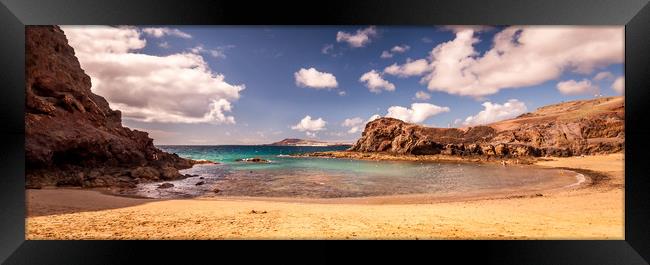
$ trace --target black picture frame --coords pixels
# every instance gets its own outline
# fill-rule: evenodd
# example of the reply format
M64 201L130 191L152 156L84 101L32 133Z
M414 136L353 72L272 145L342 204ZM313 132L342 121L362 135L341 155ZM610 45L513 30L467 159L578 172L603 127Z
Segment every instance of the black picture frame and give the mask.
M214 241L193 242L175 241L25 241L24 123L25 53L24 25L65 24L96 25L101 24L148 25L333 25L337 24L416 25L625 25L626 133L625 158L625 240L583 240L571 241L555 240L531 241L427 241L425 253L436 259L453 258L454 262L467 261L504 264L647 264L650 259L650 181L646 175L650 170L650 164L645 159L645 151L650 149L648 138L650 127L646 122L650 109L644 104L650 100L650 5L648 0L554 0L550 1L528 0L511 1L507 0L478 1L458 0L433 1L411 0L301 2L293 1L208 1L126 0L102 1L63 0L38 1L33 0L0 0L0 47L0 60L3 69L0 73L0 106L2 150L0 156L0 260L7 264L29 264L130 263L136 258L146 257L149 263L168 263L177 260L187 263L202 255L192 255L193 251L220 252L227 248L245 248L239 241L220 245L215 251ZM248 261L260 258L283 258L282 254L258 245L255 249L257 255L243 257ZM386 245L373 242L370 246L372 255L395 258L390 252L382 252ZM359 258L359 249L337 248L336 254L353 253ZM163 255L167 253L178 252L182 247L188 255L183 257ZM408 262L411 255L403 255L399 261ZM454 250L463 249L471 254L457 254ZM331 252L336 250L319 247L319 251ZM290 248L306 244L290 243ZM331 254L321 260L334 258Z

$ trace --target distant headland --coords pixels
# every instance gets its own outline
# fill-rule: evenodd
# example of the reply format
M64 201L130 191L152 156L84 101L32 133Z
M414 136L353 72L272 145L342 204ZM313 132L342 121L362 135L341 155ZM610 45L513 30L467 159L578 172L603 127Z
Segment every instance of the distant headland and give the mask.
M287 138L280 141L269 144L265 144L265 145L270 146L352 146L352 144L350 143L328 142L312 140L304 139L291 138Z

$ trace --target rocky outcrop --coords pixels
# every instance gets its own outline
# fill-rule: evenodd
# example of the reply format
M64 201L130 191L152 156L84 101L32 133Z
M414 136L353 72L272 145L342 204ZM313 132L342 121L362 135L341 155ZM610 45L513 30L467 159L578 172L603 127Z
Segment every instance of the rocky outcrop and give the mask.
M131 186L141 181L168 180L185 177L178 173L178 169L191 167L193 162L173 154L166 153L156 148L146 132L132 130L121 125L121 111L110 109L107 100L91 92L91 79L81 68L73 49L68 43L62 30L56 26L26 26L26 32L25 156L26 160L26 178L28 186L51 185L65 185L91 187L102 186Z
M349 150L361 152L384 152L396 154L430 155L439 154L464 156L475 155L506 157L539 156L566 156L610 153L622 151L624 147L624 101L622 97L611 97L591 100L576 101L547 106L539 109L535 112L522 115L514 119L481 126L462 128L432 128L408 123L392 118L380 118L368 123L361 137Z
M271 161L257 157L253 157L255 158L249 158L237 159L234 161L239 162L243 162L260 163L268 163Z

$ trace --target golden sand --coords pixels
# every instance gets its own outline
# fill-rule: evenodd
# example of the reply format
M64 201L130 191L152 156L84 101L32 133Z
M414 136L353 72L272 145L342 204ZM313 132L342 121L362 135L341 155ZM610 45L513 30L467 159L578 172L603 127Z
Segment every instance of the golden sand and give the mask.
M262 198L204 198L181 200L157 200L120 197L103 194L98 191L74 189L27 190L28 217L26 221L27 239L326 239L624 239L624 154L612 154L582 157L554 158L536 162L541 166L575 168L596 180L575 188L556 191L545 191L543 195L501 196L450 202L431 202L421 195L357 199L299 200Z

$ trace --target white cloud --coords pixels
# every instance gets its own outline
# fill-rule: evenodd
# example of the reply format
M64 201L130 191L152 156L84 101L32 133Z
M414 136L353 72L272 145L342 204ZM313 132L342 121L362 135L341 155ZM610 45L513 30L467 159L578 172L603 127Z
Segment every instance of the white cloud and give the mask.
M336 88L338 85L336 78L333 74L319 71L312 67L313 68L306 69L302 68L298 71L294 73L295 81L296 85L302 87L309 87L319 89L323 89Z
M624 76L620 76L614 81L612 85L612 89L613 89L620 94L624 94L625 86Z
M574 81L576 80L571 80L559 82L556 86L559 92L566 95L584 94L589 93L599 93L599 88L590 81L586 79L582 80L578 82Z
M415 98L419 100L429 100L431 97L432 96L428 93L424 91L417 91L415 95Z
M395 46L388 51L383 51L381 55L380 54L380 58L384 59L391 58L395 55L393 54L402 53L403 53L409 50L410 48L410 46L403 44L405 45L399 45Z
M79 27L65 26L61 26L70 44L75 50L75 55L80 53L83 55L90 53L105 53L120 54L146 47L146 40L141 37L136 27L121 27L119 28L103 26L85 26Z
M348 133L352 134L361 131L361 125L362 125L364 121L362 118L358 117L353 117L355 118L351 118L345 119L341 126L345 127L349 127Z
M485 102L481 105L485 108L476 115L467 117L463 123L464 125L469 126L482 125L491 123L507 119L513 118L526 112L527 112L527 108L524 103L516 99L509 99L505 104L500 104L489 102Z
M290 128L301 132L306 132L308 136L315 136L315 132L323 130L325 130L326 122L322 118L314 119L313 120L311 116L307 115L299 122L295 125Z
M235 120L233 116L228 116L223 113L232 111L232 104L227 100L222 98L217 100L212 98L207 104L207 112L198 115L200 116L189 115L186 113L165 112L155 107L135 107L131 105L123 103L111 103L111 106L123 112L125 118L145 122L187 123L213 123L217 124L221 123L228 124L234 124ZM203 108L198 112L204 112ZM191 98L188 100L195 100Z
M362 118L358 117L351 118L347 119L345 119L341 126L350 128L347 132L350 134L354 134L362 131L365 125L370 122L376 119L381 118L381 116L377 114L374 114L368 119L364 121Z
M380 58L385 59L392 58L393 56L393 54L388 51L383 51L380 56Z
M427 37L423 37L422 39L421 37L421 41L425 43L432 43L433 41L433 40Z
M353 34L341 31L337 32L336 38L337 42L344 42L348 43L351 47L356 48L363 47L370 43L373 37L377 36L377 31L374 26L370 26L370 27L363 29L358 30Z
M594 69L615 63L623 63L623 27L606 27L546 26L511 26L494 35L492 48L481 56L473 46L480 40L474 36L475 30L467 27L455 27L455 39L438 45L432 50L429 58L432 69L421 81L432 91L442 91L452 94L479 97L496 93L502 89L532 86L557 78L566 70L582 74L591 73Z
M402 120L403 121L411 123L420 123L432 116L445 112L449 112L451 110L447 107L442 107L435 105L427 103L413 103L410 108L399 106L392 106L388 108L388 112L385 117L390 117Z
M605 71L601 72L600 72L594 76L593 80L598 81L605 80L609 80L614 79L614 75L611 72Z
M402 45L398 45L393 47L390 51L394 53L403 53L409 50L410 48L410 46L404 44Z
M360 77L359 81L365 83L365 85L371 92L375 93L379 93L383 90L390 91L395 91L395 85L383 79L381 75L375 70L371 70L370 72L365 73Z
M143 28L142 31L148 35L158 38L160 38L167 35L172 36L174 36L188 39L193 37L191 35L181 31L177 29L165 28Z
M353 126L355 127L351 127L348 131L348 133L353 134L361 131L361 127L359 126Z
M339 91L338 94L340 96L345 96L346 94L346 92L344 91Z
M199 123L235 123L234 117L224 114L232 110L231 102L238 99L241 91L245 89L245 85L233 85L226 82L224 75L213 72L200 54L180 53L159 57L135 52L145 47L146 42L135 27L85 26L62 26L68 40L80 62L83 69L92 79L92 91L106 98L112 107L121 110L124 118L146 122Z
M423 59L415 60L415 61L408 59L406 63L402 65L393 64L389 66L384 69L384 73L400 77L419 76L430 70L430 66L427 60Z
M350 127L358 125L362 123L363 121L363 119L359 117L356 117L352 118L348 118L344 120L344 122L340 125L346 127Z

